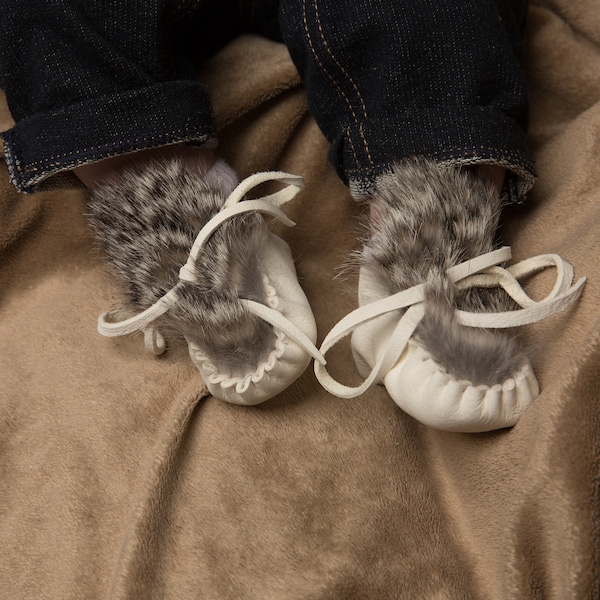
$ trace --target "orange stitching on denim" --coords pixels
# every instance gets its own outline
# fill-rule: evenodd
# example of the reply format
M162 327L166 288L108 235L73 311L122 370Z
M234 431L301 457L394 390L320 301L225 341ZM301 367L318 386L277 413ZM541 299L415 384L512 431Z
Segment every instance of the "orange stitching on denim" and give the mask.
M365 147L365 151L369 160L370 164L372 165L374 164L364 133L364 122L360 122L359 125L359 132L363 141ZM366 115L365 113L365 117L366 119Z
M354 119L355 123L359 123L351 102L346 95L337 82L325 67L318 55L315 49L308 25L307 21L306 0L302 0L302 11L303 21L306 37L311 51L315 61L322 71L329 79L333 85L344 99ZM355 159L358 168L359 165L358 160L355 153ZM347 130L347 134L349 134L349 127Z
M308 26L306 12L306 0L302 0L303 21L306 35L309 46L316 62L323 72L329 79L343 97L355 121L358 122L357 118L351 103L346 95L334 78L327 70L318 56L317 52L316 52Z
M470 164L474 160L478 162L493 162L511 169L524 178L533 181L532 175L527 169L528 166L533 166L528 163L524 165L520 164L518 152L510 151L502 151L502 156L496 157L475 154L464 157L458 157L439 159L440 152L424 152L420 155L436 160L440 160L441 164L451 163L462 164ZM367 175L371 173L370 169L364 168L358 168L356 169L348 169L348 175ZM476 148L466 147L452 148L452 152L474 152ZM498 149L483 146L479 146L481 150L496 153Z
M359 166L359 163L357 155L352 139L350 132L350 126L347 126L346 131L347 138L351 148L357 167Z
M320 15L318 9L317 0L313 0L315 15L321 39L324 47L327 52L336 65L340 70L344 76L354 89L359 102L361 106L364 120L367 120L367 116L366 105L358 87L353 79L347 71L334 55L325 37L320 19ZM352 111L355 121L359 126L359 131L364 147L366 153L370 163L373 164L373 162L363 129L363 124L358 122L354 111Z

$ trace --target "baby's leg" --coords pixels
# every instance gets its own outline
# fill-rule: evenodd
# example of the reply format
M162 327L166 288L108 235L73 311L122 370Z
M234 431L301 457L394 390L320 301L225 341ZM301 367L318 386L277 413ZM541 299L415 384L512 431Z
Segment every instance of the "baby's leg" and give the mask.
M214 1L195 3L148 2L144 10L129 2L87 3L38 3L35 20L27 9L9 11L0 22L0 73L8 75L1 81L16 125L2 134L11 181L19 191L30 192L80 181L93 190L89 203L90 220L123 291L127 307L138 312L149 307L153 316L169 303L154 304L166 293L177 300L155 323L168 337L185 337L194 364L211 372L217 390L233 402L256 403L279 392L305 369L314 345L314 319L297 283L290 250L283 241L268 232L264 219L256 212L242 216L231 210L219 216L227 218L208 239L194 266L182 270L198 233L220 210L237 182L231 170L215 158L209 149L216 146L216 133L208 91L195 77L198 59L205 58L243 30L276 29L276 2L236 4L236 11L223 11L223 3ZM118 334L124 312L111 311L100 320L101 331ZM231 376L249 373L252 394L232 393ZM145 343L156 351L163 349L162 338L143 320ZM289 305L301 308L288 317L282 297L286 292L296 297ZM284 290L278 295L268 283L266 271ZM280 324L276 335L270 321ZM221 375L226 381L218 388Z
M352 343L358 370L370 381L379 377L402 408L433 426L477 431L513 423L514 419L480 419L486 410L474 400L474 385L467 395L473 412L454 419L461 406L461 394L444 395L440 381L449 382L448 390L462 389L464 381L492 384L506 380L524 362L514 343L495 333L467 329L456 323L455 308L477 311L499 310L505 302L502 292L460 292L447 280L446 269L494 249L500 209L500 195L495 184L486 185L484 180L495 176L482 165L495 165L507 171L501 194L504 200L523 199L535 178L526 142L527 98L522 59L522 35L527 6L522 0L451 0L433 3L405 0L391 3L324 0L315 3L282 0L282 26L290 52L303 78L314 117L331 144L330 158L341 179L348 182L354 198L371 202L371 233L361 257L364 268L359 279L359 303L364 306L416 285L426 284L424 317L408 350L398 358L396 365L388 365L409 330L407 322L393 344L392 334L401 314L370 319L355 329ZM344 322L349 326L371 312L365 310ZM347 389L333 386L342 394L351 395L365 388ZM431 371L425 377L417 363L420 359ZM522 409L505 411L502 405L499 411L515 415ZM426 390L422 383L433 382Z

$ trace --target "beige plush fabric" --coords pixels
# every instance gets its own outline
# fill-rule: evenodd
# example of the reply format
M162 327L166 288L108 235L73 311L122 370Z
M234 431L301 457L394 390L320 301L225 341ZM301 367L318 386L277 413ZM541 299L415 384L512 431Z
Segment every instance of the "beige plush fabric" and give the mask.
M96 333L97 314L119 302L116 287L96 250L86 224L84 191L71 190L20 196L9 185L2 167L0 182L0 598L223 599L464 599L597 598L600 592L599 570L600 294L600 13L594 0L551 0L531 8L528 33L531 97L531 143L540 177L527 205L508 210L503 238L514 247L515 260L546 252L561 253L589 282L576 308L521 331L543 391L514 429L482 434L452 434L427 429L400 411L380 386L354 400L337 400L320 389L310 369L282 395L256 408L227 405L208 396L184 349L175 347L162 359L145 355L141 338L105 339ZM356 304L356 275L335 276L356 242L356 218L363 209L355 204L326 161L327 145L307 112L305 97L284 47L248 36L225 48L202 75L212 89L223 154L243 177L257 170L280 168L306 176L307 187L286 209L299 224L283 234L296 256L299 275L315 313L321 337ZM331 371L347 383L356 382L348 344L330 353ZM540 298L551 286L551 273L528 283L528 291ZM5 129L10 119L4 107L0 119Z

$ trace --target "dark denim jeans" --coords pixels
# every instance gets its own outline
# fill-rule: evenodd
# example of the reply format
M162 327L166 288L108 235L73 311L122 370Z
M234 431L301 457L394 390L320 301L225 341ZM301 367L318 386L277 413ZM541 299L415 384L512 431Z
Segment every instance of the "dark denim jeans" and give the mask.
M511 174L508 180L518 196L533 183L533 168L526 145L527 101L522 61L522 38L527 0L154 0L89 2L84 0L0 0L0 86L4 89L16 125L3 135L11 181L20 191L31 192L60 172L118 154L179 142L211 145L216 140L210 104L205 87L194 79L195 64L244 31L284 40L306 86L311 112L331 144L331 161L341 178L364 190L396 160L416 154L459 165L486 162L505 165Z

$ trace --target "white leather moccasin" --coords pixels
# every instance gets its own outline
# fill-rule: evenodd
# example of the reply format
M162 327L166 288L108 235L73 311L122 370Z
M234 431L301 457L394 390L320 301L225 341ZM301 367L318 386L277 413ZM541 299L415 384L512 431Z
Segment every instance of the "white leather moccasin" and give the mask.
M314 317L307 299L298 282L290 248L282 239L269 232L265 250L259 264L267 304L239 298L248 311L271 324L275 335L273 347L266 359L248 367L243 374L233 374L200 346L188 339L190 357L202 376L210 393L217 398L234 404L253 405L269 399L285 389L303 373L312 358L320 362L326 362L315 346L317 332ZM113 337L143 331L146 349L160 355L166 348L165 340L156 327L154 321L178 303L178 289L185 282L197 282L194 264L210 236L227 220L237 215L255 211L275 217L287 225L294 225L278 207L293 197L303 186L302 178L281 172L257 173L241 182L231 194L221 209L200 231L193 245L186 263L179 272L179 282L153 305L139 314L131 316L121 311L110 311L99 316L98 329L102 335ZM249 190L268 181L276 181L286 184L285 188L269 196L254 200L242 200Z
M468 381L454 379L433 358L430 353L411 337L424 314L424 285L419 285L391 296L387 295L386 287L373 271L362 266L359 279L359 307L340 321L326 337L320 349L323 356L337 342L352 332L352 350L358 371L365 380L359 387L348 387L333 379L321 363L315 363L315 372L319 380L332 394L346 398L359 396L374 383L383 384L394 401L406 412L424 424L438 429L462 432L482 432L513 426L539 393L539 387L529 362L525 362L520 369L502 383L490 386L473 384ZM583 277L573 286L573 268L556 254L542 255L523 261L505 269L495 265L511 259L510 248L505 247L448 269L448 277L459 287L503 287L522 309L501 313L470 313L456 310L457 321L465 326L488 328L507 328L536 322L569 306L580 297L585 281ZM558 275L554 288L546 298L537 303L527 295L517 281L548 267L556 267Z
M280 237L270 234L268 244L260 265L268 305L241 299L250 312L272 324L276 338L274 346L267 359L260 363L252 370L243 375L232 375L222 369L194 343L188 340L190 355L212 395L230 403L251 405L259 403L280 393L304 372L312 357L322 360L315 346L317 332L313 314L305 295L296 278L294 264L290 248Z

